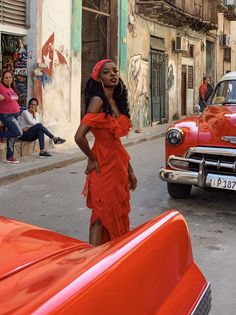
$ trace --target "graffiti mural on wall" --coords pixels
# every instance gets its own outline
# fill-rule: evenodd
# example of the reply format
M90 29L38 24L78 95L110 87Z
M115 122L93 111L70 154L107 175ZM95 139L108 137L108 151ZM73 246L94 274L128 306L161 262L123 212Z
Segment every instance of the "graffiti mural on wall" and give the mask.
M130 58L128 72L128 81L129 89L130 93L129 98L131 109L131 117L134 128L141 128L149 124L148 112L149 96L148 90L149 84L148 80L149 76L149 62L143 58L140 54L139 55L135 55Z
M167 84L168 89L172 89L171 88L174 84L175 77L174 76L174 71L173 66L171 63L168 67L168 71Z
M20 47L16 53L14 54L15 66L14 75L15 73L15 86L19 99L19 103L22 107L26 106L27 100L28 79L27 66L27 61L28 57L27 50L27 45L24 45L21 41Z
M68 50L65 50L63 45L60 45L56 50L55 45L55 35L53 32L49 37L45 43L42 48L42 61L43 65L42 69L35 74L35 84L36 94L40 100L40 103L43 104L44 109L43 110L44 121L47 122L68 120L69 111L68 106L69 102L68 89L67 84L69 81L69 70L68 66L67 59L69 55Z
M55 36L53 32L52 34L48 39L44 45L42 49L42 60L46 67L44 68L44 72L49 78L52 77L53 71L54 52L54 42Z

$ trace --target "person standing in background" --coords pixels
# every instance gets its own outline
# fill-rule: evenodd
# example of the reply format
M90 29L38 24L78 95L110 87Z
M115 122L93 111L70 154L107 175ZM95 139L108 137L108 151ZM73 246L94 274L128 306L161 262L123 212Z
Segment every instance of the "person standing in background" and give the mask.
M7 131L0 131L0 138L7 139L7 143L6 160L5 162L14 164L18 164L19 162L14 156L14 151L15 139L20 137L22 134L21 128L18 123L17 118L20 112L20 107L18 103L18 96L15 90L13 82L13 76L11 71L7 70L3 72L1 81L0 86L0 119L5 126L7 127Z
M206 104L208 97L208 87L209 79L206 75L203 79L203 83L200 85L199 90L199 101L200 111L203 112L206 106Z
M211 77L208 77L207 86L207 94L206 101L208 102L209 99L213 92L214 87L213 89L213 87L214 85L212 81Z

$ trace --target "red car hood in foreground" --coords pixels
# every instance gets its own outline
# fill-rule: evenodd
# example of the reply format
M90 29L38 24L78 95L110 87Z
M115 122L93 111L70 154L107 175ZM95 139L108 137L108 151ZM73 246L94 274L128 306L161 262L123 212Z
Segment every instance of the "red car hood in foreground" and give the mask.
M155 315L190 315L207 288L207 282L199 269L193 260L191 243L187 226L185 221L178 211L170 211L153 219L113 242L98 247L94 247L71 238L26 224L0 217L0 273L1 277L0 286L0 315L43 315L47 314L68 315L92 315L96 314L109 315L142 315L146 314ZM208 314L203 312L193 314Z
M198 142L198 146L210 146L231 147L236 147L236 144L229 144L229 142L222 140L222 137L227 136L236 136L236 104L231 106L230 105L224 106L208 106L202 115L199 119L199 127Z
M74 239L40 228L6 218L0 217L0 281L7 277L36 263L53 255L62 253L75 248L85 248L90 247L87 243L83 243Z

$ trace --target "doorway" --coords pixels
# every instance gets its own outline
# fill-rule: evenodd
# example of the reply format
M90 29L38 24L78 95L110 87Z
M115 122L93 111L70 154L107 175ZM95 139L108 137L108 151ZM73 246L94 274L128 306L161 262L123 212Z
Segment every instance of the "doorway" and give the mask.
M15 88L19 98L18 102L21 107L21 109L25 109L27 104L28 77L27 65L28 55L27 50L27 46L24 42L24 37L19 35L0 33L1 43L1 56L2 58L0 66L0 76L2 76L2 72L9 69L13 73L14 77L14 82Z
M206 75L210 77L213 82L215 79L215 43L207 40L206 43Z
M151 50L151 116L151 123L162 123L162 121L165 117L165 103L166 99L165 95L166 91L166 56L164 51L157 51Z
M82 56L81 79L81 87L82 95L86 83L93 68L96 62L102 59L106 58L110 58L116 62L117 60L117 37L118 29L117 6L117 0L92 0L94 1L87 0L83 0L82 23ZM84 109L83 104L81 110L82 116L84 113ZM83 100L83 94L82 97Z

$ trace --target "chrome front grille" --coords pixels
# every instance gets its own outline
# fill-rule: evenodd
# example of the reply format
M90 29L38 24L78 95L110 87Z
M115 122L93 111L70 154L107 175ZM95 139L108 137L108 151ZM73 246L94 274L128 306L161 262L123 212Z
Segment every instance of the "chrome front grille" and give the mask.
M209 282L205 290L195 308L192 312L191 315L208 315L210 311L211 307L211 287Z
M230 175L236 175L236 149L208 148L201 147L199 148L191 148L186 155L186 157L189 163L189 171L199 171L199 167L200 163L204 163L204 168L207 173L221 174Z

